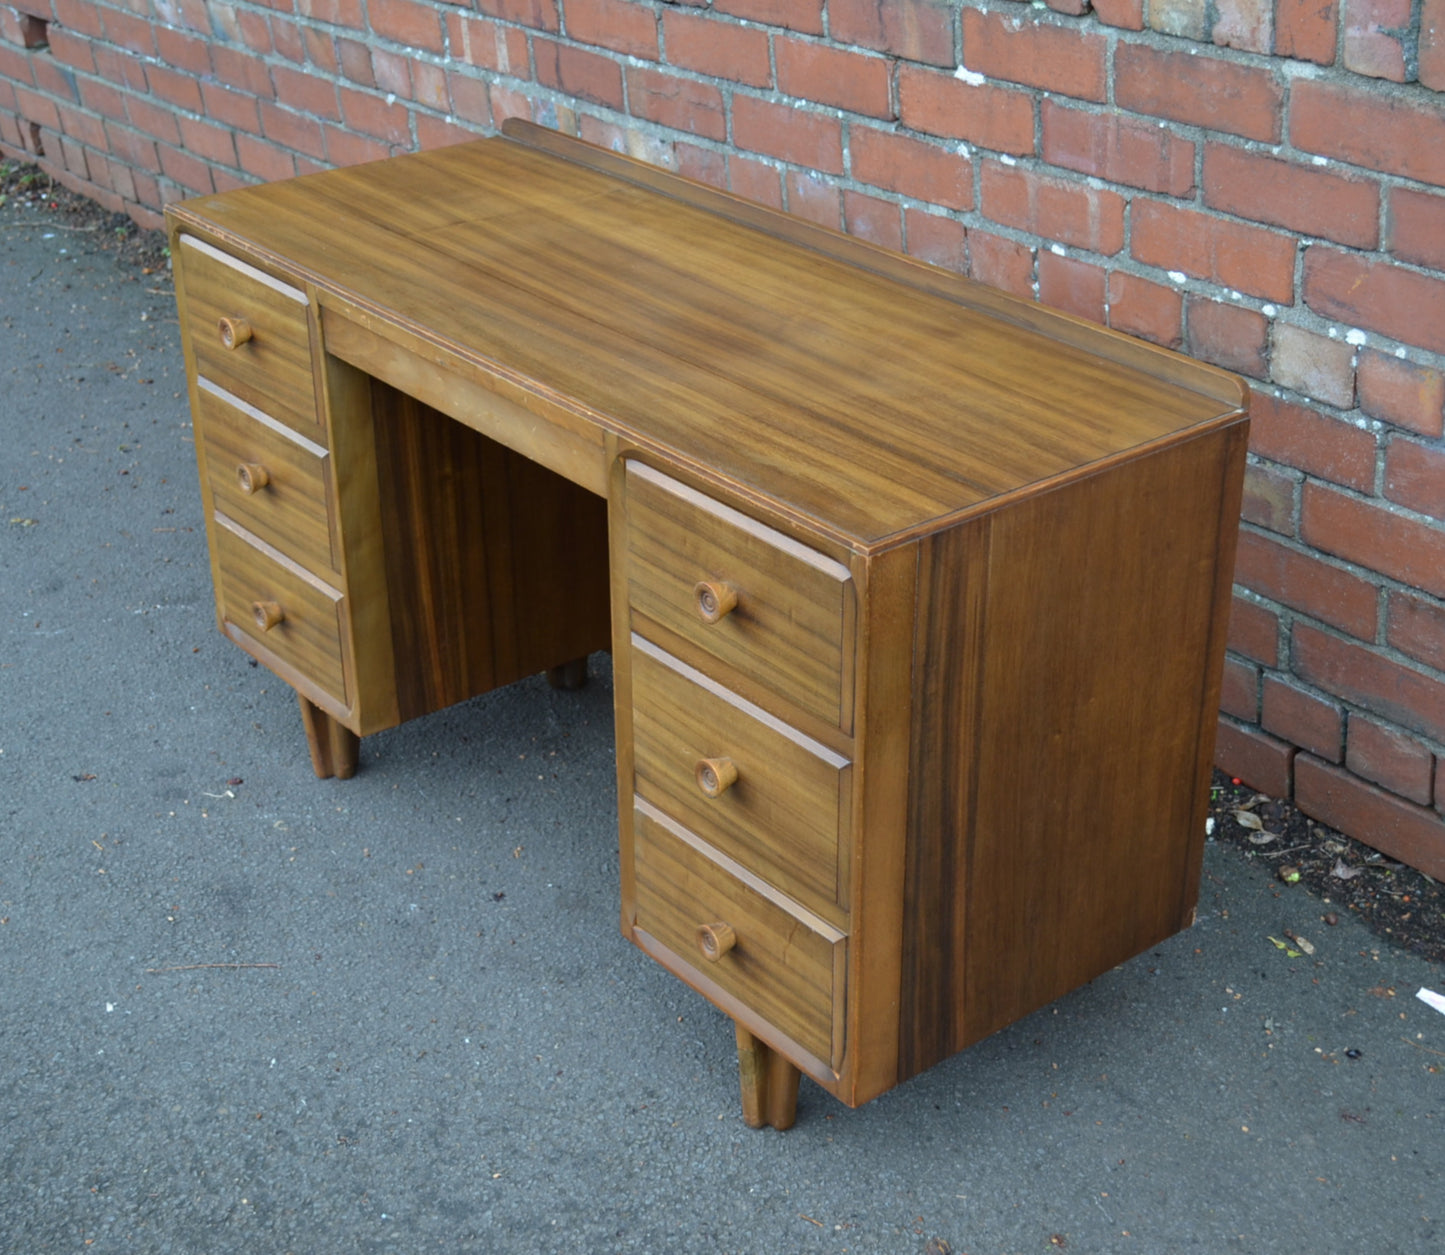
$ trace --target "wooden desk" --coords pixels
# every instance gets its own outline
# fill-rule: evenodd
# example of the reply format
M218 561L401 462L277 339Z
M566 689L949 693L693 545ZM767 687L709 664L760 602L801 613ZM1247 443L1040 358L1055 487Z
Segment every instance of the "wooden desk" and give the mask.
M579 657L610 645L614 656L623 932L736 1020L748 1122L791 1124L799 1069L850 1105L863 1102L1189 924L1197 888L1246 438L1245 389L1234 377L556 135L513 123L503 137L195 200L168 211L221 630L298 690L318 775L354 770L358 737L543 669L575 682Z

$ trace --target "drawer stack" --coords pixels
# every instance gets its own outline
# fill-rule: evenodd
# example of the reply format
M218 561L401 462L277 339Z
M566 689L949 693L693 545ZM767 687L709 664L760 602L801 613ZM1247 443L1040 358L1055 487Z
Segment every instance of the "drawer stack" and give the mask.
M343 646L347 612L334 512L334 486L325 426L317 404L306 293L192 236L182 234L177 262L186 342L194 362L193 411L219 616L223 631L308 697L340 714L350 704Z
M838 1070L843 1048L853 790L851 652L855 596L847 567L635 460L626 470L626 594L631 635L629 652L633 774L632 842L633 926L645 947L731 1014L821 1079Z

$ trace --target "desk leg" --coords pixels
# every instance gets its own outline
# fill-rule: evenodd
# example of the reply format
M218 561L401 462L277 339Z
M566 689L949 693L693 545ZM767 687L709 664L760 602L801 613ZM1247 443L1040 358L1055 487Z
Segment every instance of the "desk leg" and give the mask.
M546 672L547 681L552 688L563 690L578 690L586 685L588 677L588 660L586 655L560 665L551 667Z
M318 778L350 779L356 771L359 754L359 737L298 693L299 705L308 743L313 768Z
M781 1131L791 1128L796 1118L796 1106L800 1074L798 1069L782 1055L757 1038L740 1024L735 1024L743 1115L746 1124L754 1129L769 1126Z

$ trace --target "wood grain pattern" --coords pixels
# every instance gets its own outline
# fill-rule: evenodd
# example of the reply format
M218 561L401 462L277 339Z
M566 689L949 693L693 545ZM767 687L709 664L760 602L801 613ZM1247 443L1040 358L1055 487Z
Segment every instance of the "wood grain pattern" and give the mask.
M636 792L784 891L835 919L838 907L845 907L840 853L850 838L851 774L849 761L767 715L635 636L631 648L633 695L632 733ZM727 756L739 774L736 783L716 798L705 796L695 781L695 764L708 756Z
M312 372L307 299L301 290L280 282L190 236L182 234L176 260L178 283L185 288L189 331L197 371L260 410L314 438L317 434L318 418ZM218 328L222 318L243 316L252 329L252 338L232 349L225 348Z
M843 649L853 611L853 593L847 568L717 502L709 502L673 479L633 461L628 474L628 601L636 622L651 621L687 639L730 668L749 675L767 690L848 730L851 724L845 699L852 691L844 682ZM738 605L716 623L705 622L698 612L696 586L711 579L734 587Z

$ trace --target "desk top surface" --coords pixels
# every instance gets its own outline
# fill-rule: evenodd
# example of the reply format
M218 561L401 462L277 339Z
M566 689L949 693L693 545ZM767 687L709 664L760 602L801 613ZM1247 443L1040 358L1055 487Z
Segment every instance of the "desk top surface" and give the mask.
M315 284L322 305L350 306L423 337L463 361L534 391L610 430L669 452L864 548L902 538L1051 480L1097 469L1144 447L1238 419L1246 393L1235 377L614 156L528 127L516 134L196 199L173 210L178 223L272 259Z

